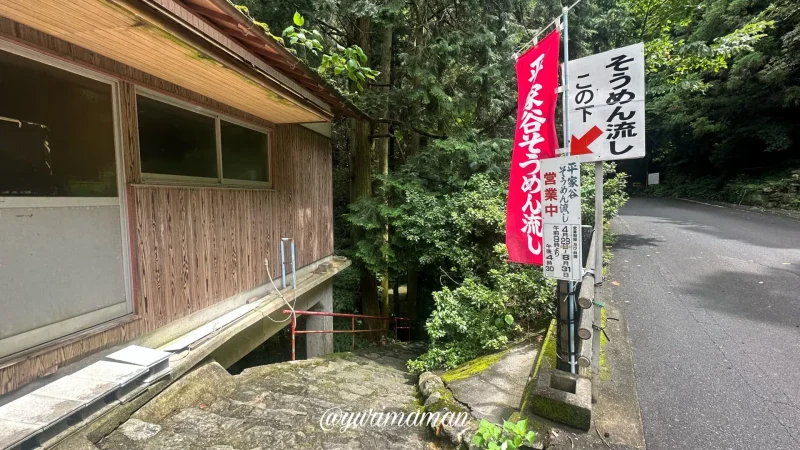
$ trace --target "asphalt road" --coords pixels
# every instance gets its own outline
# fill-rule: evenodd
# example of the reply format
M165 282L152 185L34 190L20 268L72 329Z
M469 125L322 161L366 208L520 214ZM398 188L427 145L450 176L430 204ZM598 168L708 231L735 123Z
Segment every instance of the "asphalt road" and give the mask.
M780 449L800 450L800 221L756 212L676 200L632 198L611 227L618 236L609 280L614 287L614 301L624 309L634 349L634 366L647 446L649 450Z

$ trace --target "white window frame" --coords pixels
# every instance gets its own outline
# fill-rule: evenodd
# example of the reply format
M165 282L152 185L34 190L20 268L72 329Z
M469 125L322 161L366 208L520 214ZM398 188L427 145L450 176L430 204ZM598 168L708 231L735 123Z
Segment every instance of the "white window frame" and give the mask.
M218 126L219 156L220 171L222 184L226 186L259 187L270 189L272 188L272 141L271 130L253 125L243 121L228 116L220 115L217 122ZM267 139L266 171L268 180L266 182L262 181L244 180L229 178L224 178L224 167L222 163L222 145L221 122L223 121L264 134Z
M128 201L123 151L119 80L115 78L87 68L0 38L0 50L83 77L106 84L111 85L112 112L117 189L117 197L0 197L0 208L70 207L119 206L120 214L124 288L127 316L134 312L132 273L132 256L129 230Z
M217 168L217 178L166 174L149 173L141 171L142 182L148 184L196 187L213 187L250 188L266 190L271 190L273 186L272 179L272 129L261 127L235 118L147 88L136 86L136 95L141 96L208 117L215 119L215 137ZM222 148L221 121L253 130L264 134L267 139L267 175L268 181L241 180L224 178L224 168L222 158ZM138 114L138 101L137 103L137 116Z

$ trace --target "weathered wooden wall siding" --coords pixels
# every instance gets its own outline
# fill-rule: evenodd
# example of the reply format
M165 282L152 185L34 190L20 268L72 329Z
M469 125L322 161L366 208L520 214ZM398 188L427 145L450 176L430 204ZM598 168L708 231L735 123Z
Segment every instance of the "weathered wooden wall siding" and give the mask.
M264 259L269 258L272 277L280 275L279 241L282 236L296 239L297 269L333 254L332 209L332 164L329 140L300 126L283 125L276 128L272 135L274 191L235 189L132 185L134 247L136 320L18 362L0 369L0 395L56 370L59 365L66 364L89 354L150 332L175 320L267 282Z
M268 282L264 261L268 257L273 278L280 275L280 237L294 238L296 243L296 264L298 269L333 253L331 156L327 139L298 126L279 126L274 134L273 171L275 191L203 188L137 186L133 189L136 215L138 296L139 311L149 331L236 294Z
M298 269L333 253L331 153L329 139L296 125L275 125L257 117L31 28L0 16L0 36L42 52L112 76L119 80L120 112L125 174L128 187L134 270L134 297L137 319L70 341L66 344L0 365L0 396L94 352L128 341L177 319L267 281L262 259L269 256L272 275L279 276L279 237L295 237ZM272 130L272 161L273 191L159 187L132 185L140 182L134 85L144 86Z

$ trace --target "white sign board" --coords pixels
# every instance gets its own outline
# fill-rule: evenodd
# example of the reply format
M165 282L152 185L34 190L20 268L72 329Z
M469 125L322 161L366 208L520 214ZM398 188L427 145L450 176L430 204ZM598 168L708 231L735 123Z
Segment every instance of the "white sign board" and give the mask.
M542 223L544 252L544 276L563 280L580 281L582 277L581 191L580 180L580 158L571 156L545 159L541 160L541 187L543 219Z
M650 173L648 174L647 183L649 185L658 185L660 180L660 173Z
M616 49L569 62L569 116L571 132L571 154L579 156L582 162L602 161L641 158L645 156L645 88L643 43Z

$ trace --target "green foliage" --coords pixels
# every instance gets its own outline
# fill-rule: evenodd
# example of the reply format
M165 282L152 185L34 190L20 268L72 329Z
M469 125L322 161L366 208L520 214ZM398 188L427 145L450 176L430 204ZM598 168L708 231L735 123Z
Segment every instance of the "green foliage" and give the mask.
M430 341L428 351L419 358L408 362L409 371L417 373L438 368L452 369L479 356L499 350L507 346L512 336L521 332L520 322L533 320L539 317L551 315L554 302L554 282L543 277L541 268L514 264L505 261L489 272L485 280L469 277L452 290L446 286L433 294L435 308L425 325ZM501 244L497 246L497 253L505 254L505 246Z
M347 205L350 174L347 131L342 124L334 129L334 203L336 212L335 225L337 251L352 257L359 266L379 277L388 270L391 278L401 280L412 271L419 274L419 310L430 316L426 327L431 343L429 351L411 365L416 370L454 366L507 345L536 320L550 315L554 306L554 283L543 278L541 268L508 263L505 245L505 209L516 104L515 55L536 30L561 12L561 2L514 0L487 2L480 0L410 2L362 0L347 2L336 0L241 0L255 16L282 30L285 45L339 87L356 91L350 98L369 115L385 114L383 105L390 104L390 175L375 177L373 197ZM570 42L572 55L581 56L606 49L629 38L613 20L626 20L631 15L615 0L586 0L572 13ZM391 77L387 85L367 89L378 74L367 67L369 62L382 61L377 49L386 48L382 32L391 25L393 32L389 58ZM621 190L625 178L608 165L606 187L608 216L614 215L626 198ZM356 277L336 294L337 308L351 308L344 297L357 295ZM370 21L369 48L354 46L361 31L355 26L366 18ZM593 183L584 182L587 220L593 221ZM430 134L451 136L445 140L429 138ZM421 136L411 131L415 129L431 130ZM382 239L388 224L390 241Z
M293 18L293 22L296 26L301 27L304 25L305 21L303 17L299 12L295 11Z
M616 216L629 197L626 191L627 174L617 171L616 163L609 163L607 162L603 164L604 181L603 186L603 203L604 223L609 224L612 218ZM595 221L595 180L593 164L581 164L581 180L582 214L583 224L593 226Z
M236 5L237 9L244 13L252 22L260 27L270 36L280 42L307 64L318 65L317 71L322 75L328 76L334 79L341 76L348 78L352 83L339 83L338 86L346 86L351 85L359 92L363 91L366 80L375 80L380 73L367 66L367 56L358 45L352 45L348 47L333 43L326 53L325 39L319 30L304 28L306 20L301 13L295 10L292 20L293 25L284 28L281 38L272 34L268 25L253 18L247 5ZM312 61L311 57L318 58Z
M522 419L517 422L505 421L502 428L497 425L482 419L478 429L473 439L472 443L479 448L494 450L515 450L519 448L523 445L532 446L536 435L535 431L528 431L528 423L527 419Z
M332 48L336 49L320 55L321 59L317 70L322 75L328 74L330 69L334 77L344 74L353 82L355 87L359 92L363 91L366 80L375 80L380 73L366 66L368 57L358 45L353 45L347 48L337 44ZM304 60L308 61L308 52L315 56L324 50L321 33L317 30L308 30L303 27L305 19L297 10L293 17L294 26L288 26L283 32L284 42L288 42L289 47Z
M508 335L515 327L513 319L505 305L503 296L469 277L459 287L451 291L447 286L434 294L435 310L431 318L427 321L426 328L431 341L431 348L425 355L408 363L409 369L417 374L434 367L453 368L482 354L503 349L508 343ZM510 317L510 324L503 318Z
M266 34L279 42L283 43L283 38L276 36L270 32L269 26L264 22L259 21L255 19L251 16L250 11L248 7L244 5L234 5L236 8L249 18L252 22L263 30Z
M665 24L660 35L645 42L646 72L651 75L649 94L683 93L687 91L705 92L710 86L701 76L706 73L716 73L728 68L729 60L741 54L753 51L753 44L767 35L763 32L775 22L762 20L746 24L726 35L717 38L709 45L701 41L688 42L683 38L677 40L673 37L671 24ZM688 19L684 22L688 24Z
M648 148L652 155L653 171L670 171L691 177L712 176L731 180L743 170L758 167L765 171L781 167L796 154L799 132L792 122L800 110L795 94L800 88L800 74L797 62L800 58L800 4L791 0L747 0L732 2L725 0L707 0L675 13L644 33L648 71L647 89L648 95ZM653 4L645 0L629 0L634 3Z
M438 275L442 269L458 277L485 274L498 261L494 254L494 245L504 241L505 209L510 140L475 140L467 137L462 139L453 138L432 143L429 150L411 159L401 168L381 181L382 198L389 199L387 204L378 198L364 199L352 205L348 220L352 225L361 229L366 237L357 244L356 257L377 274L382 268L381 262L385 255L395 270L404 271L409 267L431 267ZM391 223L392 247L387 249L379 238L385 222Z
M520 324L526 325L552 314L554 306L554 282L544 279L540 267L508 263L505 245L505 213L511 141L504 139L480 139L467 135L429 144L428 151L416 156L388 177L382 178L380 186L387 204L378 198L364 199L352 205L346 219L366 237L356 244L354 257L377 275L387 259L393 273L403 273L411 267L430 273L439 281L432 289L432 314L426 325L430 342L429 351L408 366L415 372L438 368L453 368L473 358L499 349L520 335ZM624 191L625 175L616 172L614 164L605 164L605 213L609 221L628 198ZM591 165L586 165L583 175L584 215L589 224L594 220L594 179ZM391 223L391 246L382 241L383 223Z
M365 80L374 80L381 73L363 65L367 63L367 57L361 48L356 45L346 48L337 45L337 50L341 53L334 53L322 56L322 60L318 70L320 74L326 74L330 69L335 77L344 73L355 84L356 88L359 92L363 92Z
M387 204L377 198L365 199L353 205L347 219L366 236L357 245L354 257L377 274L381 272L385 256L393 273L403 273L412 267L438 281L432 285L432 314L426 325L430 343L429 351L408 366L417 372L435 368L452 368L473 358L502 348L519 334L521 327L552 313L554 284L544 279L541 268L508 263L505 245L505 210L511 141L502 139L476 139L470 135L429 144L429 150L412 158L394 173L380 181ZM386 245L380 237L385 222L391 223L391 246Z

